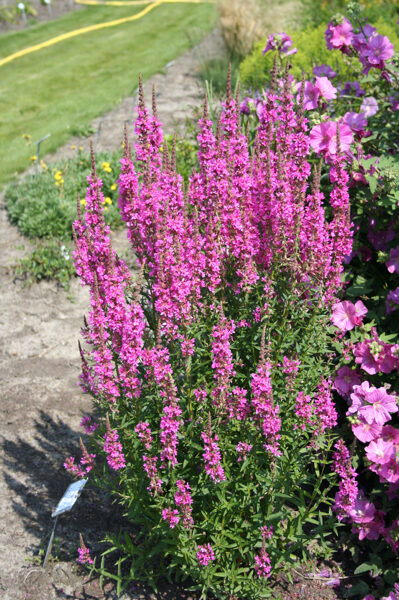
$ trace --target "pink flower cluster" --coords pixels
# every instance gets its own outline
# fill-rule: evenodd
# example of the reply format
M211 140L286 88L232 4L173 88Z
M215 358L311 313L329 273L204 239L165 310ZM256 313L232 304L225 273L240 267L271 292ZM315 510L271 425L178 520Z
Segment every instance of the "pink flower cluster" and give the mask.
M179 510L182 519L182 523L184 528L189 529L193 526L194 522L192 516L192 505L193 501L192 499L190 489L191 491L190 485L183 480L178 480L176 483L177 490L174 497L175 503Z
M383 71L386 67L386 63L394 54L394 47L387 37L388 36L378 35L376 29L368 24L364 25L359 33L355 33L351 23L344 17L338 18L330 22L325 33L326 43L329 50L337 49L346 54L352 55L356 52L363 67L363 73L367 74L372 67Z
M153 438L152 437L149 422L147 421L143 422L139 422L136 426L135 431L138 435L139 439L143 442L146 449L147 450L151 450Z
M94 459L96 458L96 454L89 454L86 448L81 439L80 440L80 445L82 452L82 456L79 462L79 464L75 464L75 457L70 457L64 461L64 468L75 476L83 478L87 476L94 467Z
M150 484L147 488L151 495L158 494L162 493L162 485L163 481L160 479L158 470L157 466L157 462L158 458L156 456L152 457L146 456L148 455L143 455L143 466L149 480L150 480Z
M204 443L204 451L203 455L205 466L205 471L216 484L226 479L224 470L221 464L221 456L218 444L218 435L212 436L202 431L201 437Z
M77 561L81 564L83 565L87 564L91 565L94 562L90 555L90 550L86 546L84 543L82 535L80 535L80 546L78 549L78 557Z
M280 54L284 54L285 56L289 56L297 53L297 49L293 46L292 40L285 32L277 34L270 34L267 41L267 44L263 51L263 55L267 52L271 50L277 50Z
M269 528L265 526L261 528L262 534L262 548L260 554L254 556L255 564L254 569L258 578L269 578L271 574L271 563L269 555L266 551L266 539L270 540L273 534L273 527Z
M197 554L196 554L199 564L204 567L215 560L215 556L212 548L210 544L209 543L205 545L198 545L197 548Z
M104 436L104 450L107 456L107 461L109 466L114 470L118 470L124 468L126 465L125 458L123 452L122 444L117 440L119 440L119 436L116 430L108 430Z
M162 510L162 518L169 523L170 528L172 529L178 524L180 520L179 511L176 509L171 510L171 506L167 508Z

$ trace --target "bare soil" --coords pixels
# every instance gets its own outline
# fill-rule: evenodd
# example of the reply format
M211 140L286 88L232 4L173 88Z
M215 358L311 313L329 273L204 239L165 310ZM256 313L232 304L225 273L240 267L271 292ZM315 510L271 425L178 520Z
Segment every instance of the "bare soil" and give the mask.
M0 206L0 279L1 301L0 327L1 461L3 476L0 480L0 594L1 600L112 599L117 597L115 587L110 582L101 590L98 579L90 577L76 565L78 537L81 531L86 542L95 552L106 529L118 530L122 522L116 508L92 490L85 490L72 511L60 517L51 559L45 570L40 567L52 526L51 513L71 481L63 466L64 458L77 453L81 418L92 410L89 398L82 394L77 386L80 364L77 342L83 317L89 306L88 292L75 280L68 292L48 281L27 288L14 279L11 265L29 250L30 244L8 221L4 205ZM153 83L157 90L158 111L166 132L170 133L183 125L186 116L194 106L198 106L204 92L196 76L201 61L224 53L220 32L215 31L200 45L167 66L164 73L156 75L145 84L146 99L150 99ZM92 137L97 150L110 150L120 146L124 123L128 122L130 130L137 98L130 96L111 112L92 123L95 133ZM340 597L321 580L308 578L299 573L293 585L282 579L277 590L283 598L331 599ZM122 599L193 598L188 592L175 586L166 586L156 595L144 586L138 585L122 594ZM89 139L73 138L53 156L44 157L47 163L73 155L75 151L71 146L88 146ZM124 234L120 232L115 237L115 247L123 254L128 250Z
M36 12L36 16L27 15L27 22L25 22L21 14L17 17L16 22L12 23L1 21L0 24L0 34L9 31L15 31L26 28L35 23L54 20L73 10L80 10L83 6L74 3L74 0L52 0L49 8L40 0L28 0L29 4ZM9 0L3 0L3 6L12 6L16 3Z

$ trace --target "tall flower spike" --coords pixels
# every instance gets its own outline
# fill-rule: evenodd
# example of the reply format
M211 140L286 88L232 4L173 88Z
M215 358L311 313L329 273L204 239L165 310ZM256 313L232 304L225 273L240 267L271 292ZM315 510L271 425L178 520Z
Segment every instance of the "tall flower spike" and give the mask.
M142 109L146 108L145 107L144 97L143 84L142 75L140 71L139 76L139 91L138 95L139 101L139 107Z
M204 120L208 119L209 114L208 111L208 103L207 94L205 94L204 101L203 114L203 118Z
M172 142L171 161L171 168L172 172L176 172L177 159L176 154L176 135L174 135L173 138Z
M232 95L231 82L231 63L229 62L227 75L226 88L226 93L227 101L229 101Z
M152 112L153 116L157 118L158 116L157 112L156 99L156 92L155 85L153 85L152 88Z
M91 160L92 176L93 178L96 177L96 166L94 149L94 145L92 140L90 140L90 150Z

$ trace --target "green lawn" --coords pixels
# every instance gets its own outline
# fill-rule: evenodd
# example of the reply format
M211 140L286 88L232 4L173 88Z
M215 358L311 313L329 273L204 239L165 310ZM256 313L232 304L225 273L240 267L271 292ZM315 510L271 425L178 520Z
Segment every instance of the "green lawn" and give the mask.
M166 4L155 8L139 20L79 36L20 58L0 67L0 136L3 159L0 163L0 188L15 175L25 170L34 151L34 147L28 147L21 135L30 134L34 142L50 132L41 153L52 152L71 136L71 130L88 125L92 119L109 110L137 87L139 71L147 79L199 40L216 25L216 14L214 4ZM2 35L0 39L0 59L22 49L75 29L132 15L141 11L143 6L117 7L95 6L75 11L56 21L36 25L26 30Z

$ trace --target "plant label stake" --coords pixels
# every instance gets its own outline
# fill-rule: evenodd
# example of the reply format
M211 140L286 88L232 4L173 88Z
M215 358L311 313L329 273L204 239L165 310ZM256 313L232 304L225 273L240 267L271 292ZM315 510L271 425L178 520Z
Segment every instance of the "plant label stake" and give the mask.
M51 0L43 0L44 3L47 7L48 13L51 18L52 14Z
M43 141L50 137L51 134L47 134L37 142L36 162L35 163L35 173L34 178L37 179L39 162L40 160L40 146Z
M23 2L19 2L17 6L20 11L22 15L24 24L26 25L27 23L27 18L25 9L25 5Z
M83 479L69 485L66 491L59 502L56 508L51 515L52 518L55 518L54 523L47 548L42 567L44 569L47 563L48 558L50 555L59 515L71 510L82 491L88 480L89 479Z

